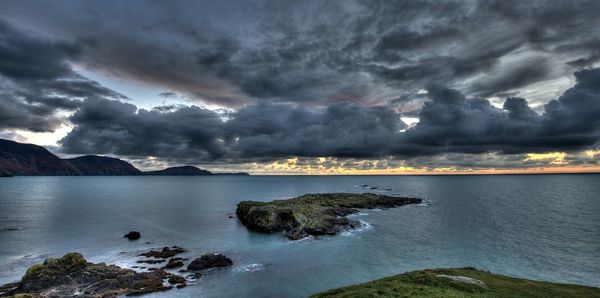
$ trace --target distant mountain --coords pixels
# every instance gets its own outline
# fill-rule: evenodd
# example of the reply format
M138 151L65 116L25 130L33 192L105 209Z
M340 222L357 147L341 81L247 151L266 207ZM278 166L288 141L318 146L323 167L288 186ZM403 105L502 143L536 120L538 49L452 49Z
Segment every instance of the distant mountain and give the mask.
M7 140L0 139L0 176L67 176L90 175L139 175L141 172L130 164L124 161L114 158L90 155L71 159L61 159L43 147L31 144L25 144Z
M8 140L0 139L0 177L21 176L98 176L103 175L108 176L117 175L121 176L126 175L162 175L185 176L220 175L250 175L247 173L222 173L214 174L209 171L192 166L172 167L157 171L142 172L129 163L125 161L115 158L93 155L89 155L68 159L62 159L53 154L43 147L31 144L20 143Z
M10 173L0 169L0 177L11 177L14 176Z
M235 175L248 176L251 174L244 172L235 172L233 173L213 173L213 175Z
M79 175L79 171L75 167L54 155L43 147L35 145L18 143L13 141L0 139L0 171L13 175Z
M79 170L81 175L140 175L142 172L127 162L116 158L106 157L102 156L88 155L64 160Z
M209 175L213 175L213 173L209 171L205 170L192 166L182 166L178 167L172 167L161 170L144 172L144 175L159 175L180 176L192 176Z

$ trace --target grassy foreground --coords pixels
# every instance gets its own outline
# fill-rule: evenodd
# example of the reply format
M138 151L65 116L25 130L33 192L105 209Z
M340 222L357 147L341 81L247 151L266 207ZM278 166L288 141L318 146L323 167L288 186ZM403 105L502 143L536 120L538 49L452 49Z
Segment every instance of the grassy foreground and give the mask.
M600 289L592 287L535 281L494 274L470 268L452 268L448 269L432 269L410 272L357 285L331 290L316 294L310 297L541 297L600 297ZM465 276L482 282L486 285L455 280L438 275L459 276Z

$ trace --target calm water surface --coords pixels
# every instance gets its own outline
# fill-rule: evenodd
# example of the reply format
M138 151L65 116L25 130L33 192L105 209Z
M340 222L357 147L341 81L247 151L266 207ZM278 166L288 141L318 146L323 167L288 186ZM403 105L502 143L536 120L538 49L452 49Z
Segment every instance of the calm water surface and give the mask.
M136 255L148 248L177 245L189 249L188 258L210 251L224 252L234 260L234 268L213 271L186 288L159 294L173 296L233 297L302 297L318 291L370 280L410 270L438 267L472 266L498 273L541 280L600 286L600 175L545 175L541 176L388 176L304 177L216 176L210 177L21 177L0 179L0 284L17 281L29 265L72 251L82 252L89 261L113 263L128 267L135 265ZM249 232L235 219L228 218L228 214L235 214L235 204L242 200L267 201L315 192L363 192L362 184L374 185L385 193L425 198L431 203L386 210L366 210L356 217L365 223L366 228L332 237L323 237L291 242L278 235L267 235ZM129 242L121 236L130 229L142 231L142 240Z

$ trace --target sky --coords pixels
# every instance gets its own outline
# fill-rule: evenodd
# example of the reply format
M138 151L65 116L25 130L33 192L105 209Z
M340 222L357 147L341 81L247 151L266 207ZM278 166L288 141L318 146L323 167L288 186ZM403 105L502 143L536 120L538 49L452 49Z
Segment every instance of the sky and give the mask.
M119 157L144 170L191 164L214 171L244 171L256 174L420 174L600 172L600 1L311 1L64 1L0 0L0 138L42 145L62 157L92 154Z

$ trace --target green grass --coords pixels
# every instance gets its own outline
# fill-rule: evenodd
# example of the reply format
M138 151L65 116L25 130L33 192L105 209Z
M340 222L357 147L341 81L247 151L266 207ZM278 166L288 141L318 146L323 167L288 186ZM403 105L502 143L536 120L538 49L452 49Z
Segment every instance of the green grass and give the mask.
M357 285L332 290L316 294L310 297L516 297L537 297L541 298L556 297L600 297L600 289L584 286L535 281L494 274L469 268L453 268L451 269L432 269L410 272ZM456 281L442 277L437 277L439 274L470 277L485 282L485 287L478 285Z

